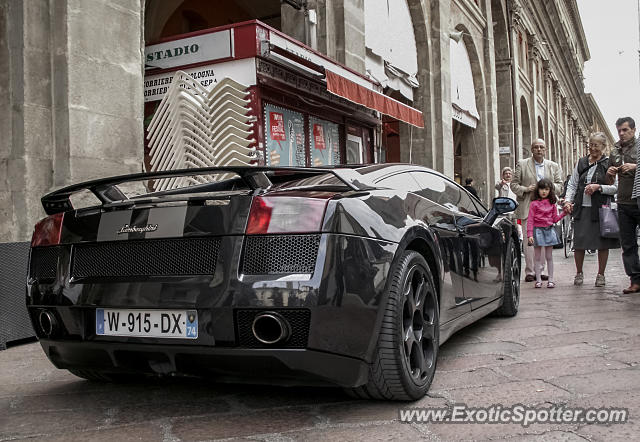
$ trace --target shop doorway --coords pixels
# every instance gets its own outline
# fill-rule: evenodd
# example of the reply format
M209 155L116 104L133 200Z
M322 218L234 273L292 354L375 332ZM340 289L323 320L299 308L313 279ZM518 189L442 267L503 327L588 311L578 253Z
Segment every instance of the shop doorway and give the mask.
M454 119L452 130L453 134L454 156L454 180L459 184L464 184L464 179L470 177L473 169L472 165L474 161L472 157L474 152L473 145L474 141L473 136L474 129ZM472 177L476 179L479 177Z

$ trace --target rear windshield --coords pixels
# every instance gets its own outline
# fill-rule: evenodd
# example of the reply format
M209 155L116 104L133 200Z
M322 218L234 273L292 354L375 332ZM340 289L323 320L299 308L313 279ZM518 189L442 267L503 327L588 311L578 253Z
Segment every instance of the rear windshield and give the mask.
M281 190L295 188L298 189L311 188L316 189L337 188L341 189L348 188L348 186L334 175L329 173L325 174L309 175L283 175L277 174L268 176L274 184L273 188Z

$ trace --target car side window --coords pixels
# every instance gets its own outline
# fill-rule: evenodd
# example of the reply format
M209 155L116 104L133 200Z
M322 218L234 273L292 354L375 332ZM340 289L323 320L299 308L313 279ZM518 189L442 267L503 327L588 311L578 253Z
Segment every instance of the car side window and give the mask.
M477 207L472 198L466 191L459 190L460 198L458 205L458 210L461 212L473 215L479 217L483 217L479 212Z
M453 183L445 180L445 189L444 194L447 206L453 210L460 211L460 206L459 208L461 197L461 192L459 188Z
M420 188L417 192L419 195L432 201L443 205L443 201L445 189L445 180L439 176L426 172L411 172L411 176L415 178Z
M404 172L396 174L383 178L375 183L384 187L388 187L392 189L403 190L409 192L415 192L419 190L419 185L411 175L407 172Z
M479 202L480 201L472 200L474 204L476 207L477 211L483 219L487 214L489 213L488 212L484 205Z

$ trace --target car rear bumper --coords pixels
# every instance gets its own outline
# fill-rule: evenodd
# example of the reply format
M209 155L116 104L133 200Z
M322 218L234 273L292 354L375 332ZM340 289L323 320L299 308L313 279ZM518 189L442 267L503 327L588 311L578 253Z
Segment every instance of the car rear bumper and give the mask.
M248 349L195 346L188 347L171 345L143 344L128 343L125 347L120 343L107 342L61 341L41 339L41 344L47 356L57 368L91 369L110 373L143 373L159 375L177 374L184 375L206 376L218 381L288 385L335 385L345 387L354 387L364 384L367 379L368 363L358 359L309 349Z

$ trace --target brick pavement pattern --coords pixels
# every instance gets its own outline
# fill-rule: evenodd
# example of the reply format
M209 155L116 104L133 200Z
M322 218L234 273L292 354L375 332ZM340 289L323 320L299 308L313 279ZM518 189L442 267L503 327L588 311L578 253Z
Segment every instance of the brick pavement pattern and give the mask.
M607 273L607 287L594 288L596 263L593 254L585 259L585 286L572 286L574 269L572 259L565 259L559 249L555 254L557 285L555 289L533 289L533 283L523 283L519 315L514 318L486 318L460 332L442 346L436 376L428 396L410 405L414 407L444 407L459 403L475 406L498 404L589 406L628 407L630 417L628 423L608 425L535 424L526 428L517 424L406 424L398 421L399 403L352 400L335 388L279 388L267 386L221 385L199 380L122 384L102 384L85 381L50 365L37 342L16 346L0 353L0 440L93 441L196 441L222 439L280 441L311 440L334 441L357 440L535 440L592 441L637 440L640 429L640 336L640 294L622 295L622 289L628 285L619 254L612 250Z

